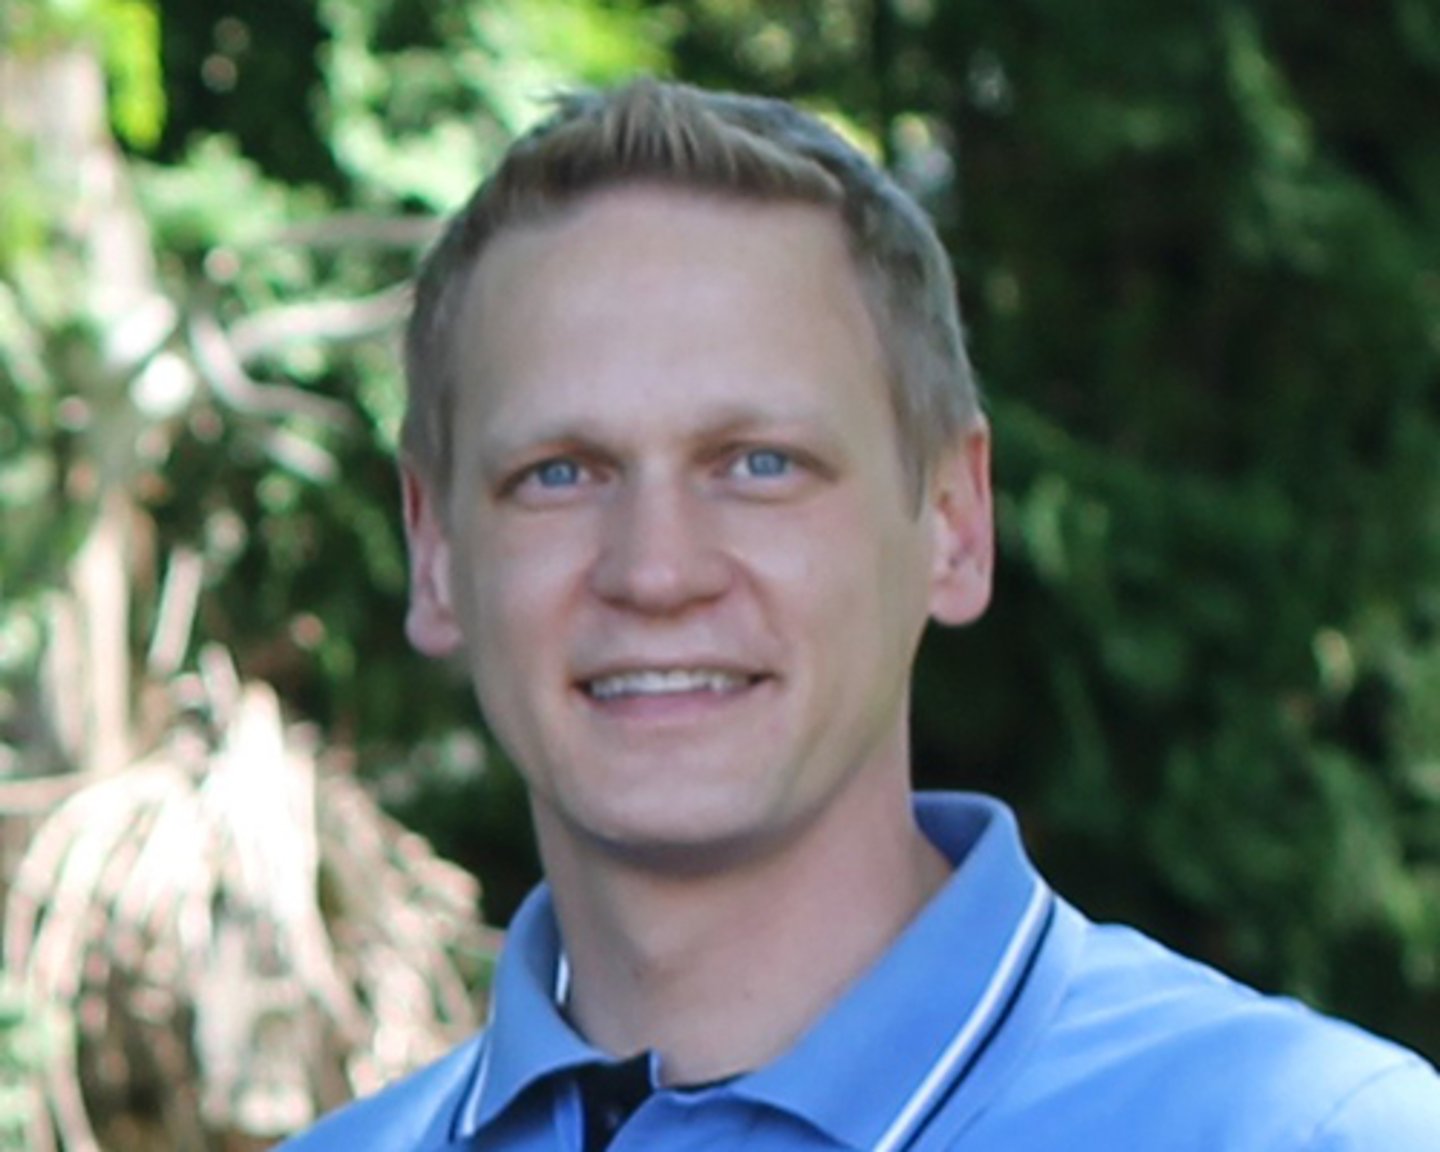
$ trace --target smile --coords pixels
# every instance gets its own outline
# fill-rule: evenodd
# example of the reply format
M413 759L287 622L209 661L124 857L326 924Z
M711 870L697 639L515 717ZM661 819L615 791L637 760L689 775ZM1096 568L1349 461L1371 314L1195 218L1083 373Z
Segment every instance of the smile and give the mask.
M637 697L654 697L702 692L721 695L740 691L754 682L757 678L731 671L711 669L648 669L619 672L599 677L585 682L584 689L593 699L604 701Z

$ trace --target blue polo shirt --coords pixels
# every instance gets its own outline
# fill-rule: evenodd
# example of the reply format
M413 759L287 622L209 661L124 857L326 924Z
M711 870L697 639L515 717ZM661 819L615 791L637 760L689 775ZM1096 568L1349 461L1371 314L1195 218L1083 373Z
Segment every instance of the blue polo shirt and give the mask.
M1051 892L1028 862L1009 810L984 797L946 794L916 799L924 833L956 864L951 880L882 956L784 1056L748 1074L706 1089L655 1089L615 1137L610 1152L1002 1152L1342 1152L1440 1152L1440 1077L1417 1055L1287 1000L1262 996L1127 929L1093 924ZM555 1002L561 950L550 897L542 885L515 917L498 972L489 1028L436 1065L338 1113L283 1148L288 1152L579 1152L583 1130L575 1071L611 1059L574 1032Z

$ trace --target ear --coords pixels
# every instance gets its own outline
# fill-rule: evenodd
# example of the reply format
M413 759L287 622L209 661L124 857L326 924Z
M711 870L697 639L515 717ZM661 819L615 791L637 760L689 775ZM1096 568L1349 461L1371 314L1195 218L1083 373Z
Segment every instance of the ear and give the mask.
M454 608L451 592L451 549L441 510L425 481L407 465L401 464L401 475L404 522L410 562L409 604L405 624L407 638L418 651L433 658L453 654L462 644L463 636Z
M983 421L966 429L938 462L931 477L927 497L927 513L931 518L935 534L929 605L931 617L942 624L959 625L971 623L982 614L990 601L994 555L993 512L990 485L989 428Z

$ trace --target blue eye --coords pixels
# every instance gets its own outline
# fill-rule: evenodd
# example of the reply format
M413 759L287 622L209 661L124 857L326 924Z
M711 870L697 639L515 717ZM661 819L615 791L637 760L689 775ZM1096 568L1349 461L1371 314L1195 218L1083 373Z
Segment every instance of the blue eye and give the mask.
M580 481L580 467L575 461L563 458L559 458L542 462L534 468L532 474L535 480L541 487L556 488L572 486Z
M752 477L761 478L772 478L786 475L794 465L791 458L783 452L772 449L756 449L744 453L737 462L737 469Z

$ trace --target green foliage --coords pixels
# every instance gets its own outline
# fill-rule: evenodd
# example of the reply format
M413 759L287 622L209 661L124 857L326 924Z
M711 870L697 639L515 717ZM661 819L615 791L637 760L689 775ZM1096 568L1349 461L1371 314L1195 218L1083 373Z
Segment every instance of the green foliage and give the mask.
M0 1152L25 1152L29 1147L30 1120L40 1100L40 1077L65 1041L56 1013L38 1006L6 976L0 973Z
M1440 75L1418 39L1401 34L1407 4L1375 6L1357 29L1298 6L1144 6L1115 3L937 7L926 38L935 58L967 61L966 89L935 106L937 87L913 91L920 108L948 107L962 162L954 237L978 360L993 392L1002 552L995 614L970 636L932 638L917 732L931 783L983 780L1020 802L1038 854L1063 888L1094 912L1133 919L1263 985L1297 991L1434 1050L1440 987L1440 865L1433 763L1439 738L1431 677L1440 652L1434 589L1440 586L1440 412L1434 401L1440 358L1433 279L1440 215L1432 185L1436 124L1409 116L1418 92L1436 97Z
M45 51L52 45L78 39L92 39L99 44L110 83L112 123L120 138L136 148L149 148L159 141L165 118L164 90L160 64L160 21L156 0L10 0L0 18L0 49L24 55Z
M159 140L165 115L159 48L160 30L158 13L153 0L95 0L96 19L101 30L103 55L112 85L112 116L117 133L125 143L140 149L152 148Z
M33 181L21 178L7 179L5 211L0 217L0 274L8 278L11 268L22 253L38 249L44 240L45 216L43 199ZM0 129L0 170L17 174L27 171L31 158L23 142Z
M455 5L323 0L318 10L331 35L323 53L330 138L339 166L363 188L367 199L390 200L445 212L468 194L488 162L507 140L534 120L548 95L564 85L605 82L639 68L655 68L663 64L662 25L639 5L576 4L555 0L519 5L485 4Z

